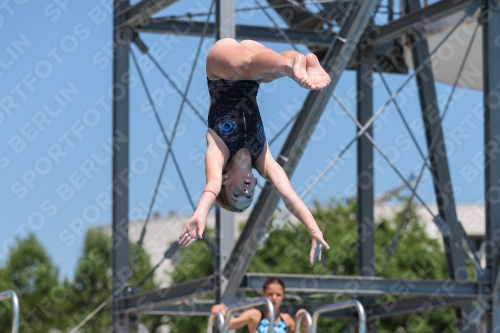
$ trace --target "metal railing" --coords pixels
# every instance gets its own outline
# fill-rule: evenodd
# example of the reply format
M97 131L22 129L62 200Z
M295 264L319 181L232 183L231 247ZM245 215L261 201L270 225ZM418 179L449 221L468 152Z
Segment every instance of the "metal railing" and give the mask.
M224 320L224 324L223 328L222 333L228 333L229 329L230 318L232 314L236 311L242 310L250 308L261 305L266 305L268 312L269 328L268 332L273 333L274 329L275 315L273 304L271 302L268 298L259 298L257 299L249 300L245 302L238 304L233 305L228 307Z
M294 333L300 333L300 326L302 318L305 317L307 323L306 328L307 326L307 331L305 332L311 332L312 323L312 319L310 313L305 310L299 314L296 318L295 325Z
M19 301L17 296L15 292L11 290L6 290L8 291L0 292L0 301L5 300L10 298L12 303L13 314L12 325L12 333L18 333L19 325Z
M206 333L213 333L213 328L215 316L212 313L209 317L207 325L207 329ZM224 318L223 314L219 311L217 315L217 322L219 329L223 328L224 324Z
M364 308L360 302L356 300L349 300L349 301L338 303L325 305L318 308L316 310L313 314L312 321L312 327L310 333L316 333L317 329L317 322L320 314L328 312L332 312L341 310L352 307L356 308L358 313L359 323L359 333L366 333L366 316Z

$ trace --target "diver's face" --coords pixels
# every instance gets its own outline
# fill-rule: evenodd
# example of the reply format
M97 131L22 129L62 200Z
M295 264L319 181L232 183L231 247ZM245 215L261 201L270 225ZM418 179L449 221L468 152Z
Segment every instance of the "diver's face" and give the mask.
M254 194L257 180L252 173L241 171L232 172L224 174L223 180L229 201L233 207L239 209L243 209L249 206L253 199Z

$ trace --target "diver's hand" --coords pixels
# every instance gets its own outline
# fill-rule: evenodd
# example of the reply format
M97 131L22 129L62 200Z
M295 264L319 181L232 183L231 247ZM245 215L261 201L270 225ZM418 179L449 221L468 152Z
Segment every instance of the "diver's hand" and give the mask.
M179 237L179 247L188 247L192 245L198 238L203 238L203 234L205 227L205 219L201 218L197 215L193 215L193 216L188 222Z
M312 266L316 260L321 260L322 254L322 249L324 246L327 250L328 249L330 248L323 238L323 236L322 232L318 229L317 231L313 231L311 234L312 242L311 241L310 260L310 266Z

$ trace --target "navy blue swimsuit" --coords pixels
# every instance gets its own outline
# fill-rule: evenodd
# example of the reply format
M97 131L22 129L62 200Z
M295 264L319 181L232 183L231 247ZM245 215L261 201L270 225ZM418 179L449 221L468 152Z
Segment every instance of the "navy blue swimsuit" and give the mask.
M208 127L212 129L223 141L229 149L230 155L227 163L231 160L238 150L246 147L250 152L253 164L262 152L266 141L264 129L256 99L259 86L258 82L250 80L233 81L220 79L218 80L210 80L207 78L211 102L208 118Z

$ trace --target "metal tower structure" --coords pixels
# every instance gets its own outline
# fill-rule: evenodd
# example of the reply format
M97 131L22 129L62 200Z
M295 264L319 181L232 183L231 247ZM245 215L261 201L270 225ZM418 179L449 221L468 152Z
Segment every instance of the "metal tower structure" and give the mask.
M129 318L138 313L175 314L179 309L178 301L214 294L216 301L232 302L237 299L239 290L252 290L262 285L266 275L247 273L247 269L277 208L279 197L268 183L264 187L238 240L232 239L233 214L217 210L216 235L215 244L210 244L215 260L214 275L152 291L137 293L129 285L128 229L129 151L129 89L127 79L130 56L135 57L129 46L133 43L157 65L139 35L143 33L180 33L195 36L229 37L305 45L318 56L331 77L331 83L325 90L309 92L280 151L278 160L290 178L328 101L333 96L358 127L358 133L348 146L357 143L358 205L358 276L281 275L289 291L343 293L358 298L366 308L368 332L376 332L375 320L385 317L441 307L454 307L462 332L477 332L481 323L486 321L487 333L500 330L500 265L498 251L500 244L500 161L497 151L500 134L500 69L497 64L500 57L500 3L496 0L441 0L422 8L419 0L404 0L401 17L395 18L393 0L387 0L388 23L380 26L373 24L373 15L381 6L378 0L316 1L317 12L309 11L303 1L279 0L255 1L257 8L274 10L287 24L288 28L238 25L234 22L235 0L212 0L211 12L215 6L216 20L206 22L152 17L163 9L173 4L176 0L142 0L131 6L128 0L114 0L114 49L113 86L116 91L113 101L113 133L120 132L120 137L114 136L113 175L113 264L113 294L112 298L113 332L129 332ZM485 221L486 268L467 249L468 239L457 217L446 151L435 147L443 147L442 119L446 116L448 105L442 113L439 109L430 59L437 49L464 20L478 13L482 30L484 110ZM378 151L412 191L412 197L425 204L415 191L425 168L431 170L439 214L434 216L434 222L442 233L450 279L441 281L430 280L385 279L374 275L374 222L373 161L373 148ZM391 92L381 72L406 73L407 69L402 57L401 36L406 36L411 45L412 59L415 69L405 82L416 79L425 130L428 154L419 151L423 159L421 171L413 186L406 181L373 140L371 124L402 90ZM356 69L358 94L355 117L335 94L334 89L345 69ZM460 11L464 15L434 51L428 48L425 26ZM374 113L372 81L375 74L380 75L391 98ZM376 296L382 294L403 295L408 297L394 305L377 302ZM476 266L476 280L472 281L467 274L466 261ZM199 304L193 314L209 314L211 304ZM335 318L352 318L348 310L335 313ZM176 88L186 104L195 109L183 93ZM175 245L165 252L166 259L176 250ZM169 146L164 163L170 154L176 164L175 157ZM163 131L166 142L170 144L176 130L169 139ZM281 212L281 221L287 221L286 212ZM335 159L327 168L331 168L339 159ZM461 70L470 50L470 43ZM405 115L396 107L403 120Z

